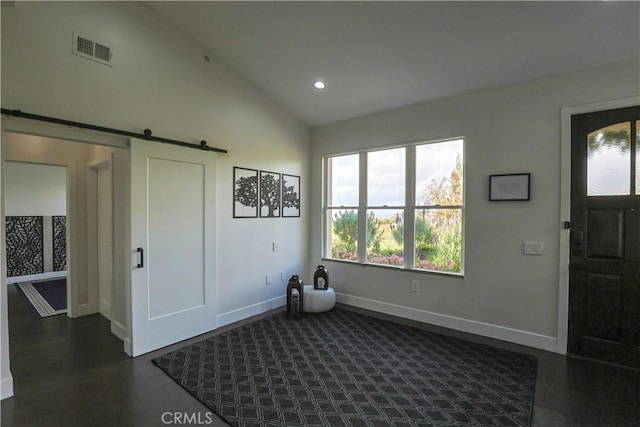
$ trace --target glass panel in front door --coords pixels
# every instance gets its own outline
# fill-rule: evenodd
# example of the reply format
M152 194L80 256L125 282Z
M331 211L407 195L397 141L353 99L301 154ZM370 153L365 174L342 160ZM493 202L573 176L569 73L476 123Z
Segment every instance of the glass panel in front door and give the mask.
M621 122L596 130L588 134L587 139L587 196L630 195L631 153L631 122Z

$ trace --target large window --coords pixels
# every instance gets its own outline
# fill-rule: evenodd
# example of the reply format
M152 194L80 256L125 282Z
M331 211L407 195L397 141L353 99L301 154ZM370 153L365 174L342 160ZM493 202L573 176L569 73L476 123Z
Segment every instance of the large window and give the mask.
M324 257L362 263L394 266L401 268L457 273L462 273L463 237L463 139L457 139L325 158L325 199L324 207L325 222Z

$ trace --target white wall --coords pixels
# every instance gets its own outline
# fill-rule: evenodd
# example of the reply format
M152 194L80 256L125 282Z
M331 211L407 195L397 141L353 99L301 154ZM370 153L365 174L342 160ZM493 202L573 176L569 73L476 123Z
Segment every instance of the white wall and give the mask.
M66 167L53 166L23 163L7 162L5 166L5 181L4 185L5 211L5 216L39 216L66 215Z
M560 204L560 111L562 107L628 97L639 93L638 79L640 67L637 59L596 69L500 87L417 105L316 128L312 132L311 247L311 265L317 264L321 257L321 160L324 155L405 142L427 141L450 136L465 136L465 257L464 278L394 270L327 261L332 282L342 301L407 317L557 351L560 235L568 232L561 229ZM531 202L488 202L488 175L514 172L532 172ZM522 249L523 241L542 241L545 251L543 256L524 256ZM421 293L411 292L411 280L421 281Z
M209 145L229 149L229 155L217 155L217 242L216 277L218 299L219 325L283 304L286 282L280 280L280 273L306 275L308 239L308 184L309 130L246 81L154 14L141 3L123 2L17 2L15 6L2 9L2 107L137 132L150 128L154 135L197 143L204 138ZM302 216L298 218L260 219L232 219L232 174L233 166L237 166L300 175L302 186ZM108 67L71 54L73 31L101 41L113 48L114 66ZM271 274L275 281L270 285L265 285L265 274ZM271 252L272 241L279 241L279 252ZM205 53L213 58L208 63L202 58Z

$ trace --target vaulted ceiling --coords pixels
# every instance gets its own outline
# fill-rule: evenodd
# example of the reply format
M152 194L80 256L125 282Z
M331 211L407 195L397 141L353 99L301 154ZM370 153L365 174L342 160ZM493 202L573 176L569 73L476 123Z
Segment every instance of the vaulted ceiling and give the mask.
M587 2L459 2L339 2L205 2L164 1L145 4L196 41L207 54L214 55L267 94L305 124L316 126L426 101L519 81L527 80L615 62L640 56L640 2L591 1ZM322 91L315 90L312 85L319 78L328 86Z

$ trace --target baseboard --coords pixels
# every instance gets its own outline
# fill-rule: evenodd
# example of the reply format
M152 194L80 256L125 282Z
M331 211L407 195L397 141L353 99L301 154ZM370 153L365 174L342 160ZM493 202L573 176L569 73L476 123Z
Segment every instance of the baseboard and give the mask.
M123 348L125 353L131 357L133 357L132 343L130 338L124 338L123 340L124 344Z
M275 298L225 313L217 315L217 327L223 326L257 315L261 314L266 312L286 305L286 296L280 296Z
M23 276L7 277L6 282L8 284L12 284L31 281L35 281L52 279L66 277L67 275L67 271L58 271L54 272L50 272L28 275Z
M7 378L3 378L0 382L0 399L5 399L10 397L13 396L13 379L11 375L10 374Z
M344 304L387 314L460 331L540 349L558 353L557 339L553 337L505 327L422 310L340 293L336 293L337 302Z
M126 354L130 356L132 355L132 348L131 339L127 337L127 331L125 327L120 323L115 321L111 321L111 332L116 336L123 341L123 348Z
M98 313L97 309L94 305L86 303L87 304L83 304L75 306L74 306L72 311L70 312L72 313L70 317L75 318L83 316L90 315Z
M125 341L126 335L126 329L123 325L118 322L114 321L111 321L111 333L118 337L120 339L124 341Z

